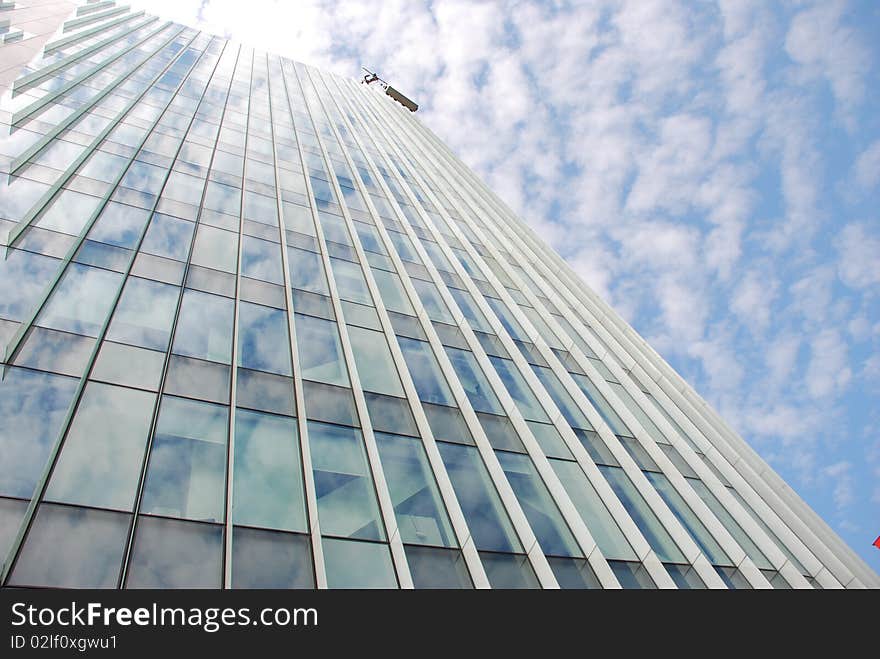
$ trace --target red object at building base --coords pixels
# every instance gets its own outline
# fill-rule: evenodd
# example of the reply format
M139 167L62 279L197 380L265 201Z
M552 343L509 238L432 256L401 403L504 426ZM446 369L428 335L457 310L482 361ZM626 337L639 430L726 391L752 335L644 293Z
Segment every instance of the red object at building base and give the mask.
M878 536L878 538L874 541L873 546L878 547L876 548L880 549L880 536Z

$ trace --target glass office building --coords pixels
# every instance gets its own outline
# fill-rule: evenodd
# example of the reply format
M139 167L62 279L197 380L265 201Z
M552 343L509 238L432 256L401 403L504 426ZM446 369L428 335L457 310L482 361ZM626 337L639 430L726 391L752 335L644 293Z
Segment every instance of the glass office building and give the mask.
M108 1L86 3L17 1L0 3L0 16L11 37L0 49L3 81L0 204L0 550L3 587L537 588L876 588L879 579L620 317L603 302L414 116L375 85L368 86ZM13 73L12 49L32 53Z

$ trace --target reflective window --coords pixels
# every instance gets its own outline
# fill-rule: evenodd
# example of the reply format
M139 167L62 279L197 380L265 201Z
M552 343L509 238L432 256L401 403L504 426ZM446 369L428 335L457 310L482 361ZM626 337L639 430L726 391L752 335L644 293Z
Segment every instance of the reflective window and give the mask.
M412 282L429 318L436 321L455 324L455 320L441 297L436 285L430 282L420 279L412 278Z
M227 298L187 289L184 294L173 345L173 353L230 364L231 357L234 301Z
M223 526L141 516L138 520L126 584L127 588L219 588L222 583L222 544Z
M305 380L303 384L303 390L305 401L305 410L309 419L352 426L359 426L358 416L355 406L351 389L312 382Z
M238 234L203 224L198 227L190 263L235 274L238 255Z
M148 254L153 254L180 261L185 261L189 252L189 246L196 224L167 215L162 215L155 213L139 250Z
M490 583L493 589L540 589L540 584L528 559L525 555L480 552L481 561Z
M469 351L446 347L446 352L473 408L478 411L501 415L506 414L477 362L473 354Z
M79 377L84 371L90 357L95 340L70 333L36 327L32 327L14 359L14 364Z
M532 365L532 368L568 423L574 428L593 430L593 427L554 373L549 368Z
M334 278L340 298L368 305L374 304L362 271L360 265L339 258L331 258L331 264Z
M484 296L487 302L506 330L511 337L523 341L530 341L529 337L513 316L504 303L499 299L488 296Z
M609 560L608 564L623 589L656 589L656 586L645 568L641 563L625 561Z
M600 465L600 470L652 548L657 554L662 562L687 563L686 559L656 515L632 483L622 468Z
M710 562L716 565L734 565L710 532L694 513L682 497L674 488L672 484L664 474L645 471L645 475L661 496L676 517L688 531Z
M429 547L406 545L405 550L408 564L415 588L420 589L440 588L444 589L459 588L469 589L473 587L464 558L461 551Z
M44 212L37 222L37 226L73 235L78 235L98 206L100 199L95 197L64 188Z
M156 395L126 388L91 382L86 387L53 471L45 497L49 500L130 511L133 506Z
M206 521L221 521L224 517L224 498L228 409L224 406L164 396L152 445L141 507L141 512Z
M398 375L384 334L354 326L348 326L347 330L352 347L359 377L364 390L395 396L404 396L404 391Z
M342 349L336 322L295 313L296 338L300 363L301 374L303 378L331 384L347 385L349 381L342 354Z
M416 315L406 296L399 278L396 274L382 270L372 268L373 277L379 289L385 307L389 310L404 314Z
M111 201L105 207L87 235L90 240L130 249L135 247L149 216L149 211L142 209Z
M6 286L0 300L0 317L18 321L22 320L37 302L46 285L61 263L57 259L17 249L9 250L3 249L6 253L4 258L0 259L0 281L9 282L16 282L16 286Z
M552 425L528 421L526 422L544 454L551 458L553 457L572 460L573 457L557 429Z
M238 409L235 418L233 509L233 523L292 531L307 531L303 482L297 424L293 418Z
M471 446L441 442L437 444L475 544L480 549L508 552L516 552L524 550L514 531L512 524L503 507L500 498L476 448Z
M310 545L308 536L239 527L234 527L232 537L232 588L276 589L315 588L315 582Z
M238 365L245 368L270 372L282 375L291 375L290 345L286 312L276 309L241 301L239 308L239 336Z
M692 566L688 565L671 564L667 563L664 567L679 589L706 589L705 584Z
M384 473L394 508L401 539L405 543L453 547L457 544L428 460L420 439L379 433L375 434Z
M631 431L630 431L597 388L588 377L582 375L572 374L573 378L586 397L616 435L633 436Z
M573 462L552 459L550 462L572 502L606 559L638 560L637 556L615 520L578 464Z
M402 398L397 398L373 393L365 392L365 399L373 430L394 433L399 435L418 436L418 431L408 401Z
M322 533L351 538L384 540L385 532L380 517L372 476L369 469L361 432L354 429L309 421L308 430L319 517Z
M544 553L549 555L566 556L584 556L553 500L551 495L529 457L524 455L499 451L496 455L539 542Z
M324 295L329 295L329 290L320 255L309 251L288 246L288 261L291 287Z
M127 538L130 516L126 514L47 504L41 504L29 531L8 583L17 586L46 586L64 588L116 588Z
M292 378L246 369L240 367L237 371L236 403L237 407L244 407L287 415L295 415L295 405Z
M36 323L41 326L68 331L89 336L97 336L101 330L112 305L122 278L120 274L71 262L47 303L38 317Z
M161 380L165 357L164 353L132 346L105 341L102 345L90 376L94 380L96 380L157 391Z
M398 585L388 545L371 542L363 542L330 538L322 538L322 544L326 574L329 588L354 589L376 588L380 589L397 588Z
M163 351L167 349L180 289L174 286L136 277L129 277L126 282L120 299L108 329L107 338L113 340Z
M490 360L509 393L513 399L518 409L525 419L550 422L549 418L523 377L518 371L513 361L489 355Z
M688 482L737 542L753 561L759 569L774 569L771 563L742 527L737 523L735 519L701 480L689 478Z
M548 557L548 561L560 587L564 589L598 589L602 588L601 584L586 559L555 557Z
M20 524L26 512L28 505L27 501L12 499L0 498L0 556L6 557L18 532Z
M78 382L72 378L18 368L9 368L0 382L0 452L3 458L0 462L0 495L30 498L60 429Z
M455 405L454 399L429 344L425 342L398 336L397 338L409 371L420 399L425 402L436 403L446 405Z
M243 276L274 283L280 285L284 284L280 247L278 244L250 236L245 235L242 239L242 253L241 272Z
M468 321L469 325L475 330L493 333L495 332L486 318L476 305L472 296L467 292L458 288L450 287L449 290L463 314Z

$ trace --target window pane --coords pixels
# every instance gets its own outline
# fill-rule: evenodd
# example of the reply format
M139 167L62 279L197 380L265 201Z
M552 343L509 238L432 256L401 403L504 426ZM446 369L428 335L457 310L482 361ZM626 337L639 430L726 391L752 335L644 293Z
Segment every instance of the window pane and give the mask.
M342 355L342 350L337 327L335 322L295 313L296 338L299 352L301 373L303 378L331 384L347 385L349 381Z
M32 327L13 362L17 365L79 377L84 372L95 343L95 339L83 337L79 335L36 327Z
M207 521L221 521L224 517L224 497L228 408L224 406L164 396L150 455L141 509L145 513Z
M525 555L480 552L481 561L490 583L493 589L540 589L540 583Z
M455 324L455 320L444 302L437 288L433 283L419 279L412 278L412 282L429 318L436 321Z
M126 282L122 295L113 316L107 335L109 339L143 347L166 351L169 340L180 289L176 286L130 276Z
M437 444L477 549L483 549L508 552L517 552L523 549L479 454L475 447L443 442Z
M36 303L46 284L58 267L60 260L18 249L8 250L4 248L5 258L0 259L0 281L9 282L16 282L16 286L6 286L0 300L0 317L20 322Z
M156 395L140 391L92 382L87 385L53 471L46 495L47 500L124 510L131 510L133 506Z
M404 358L420 399L426 402L448 405L455 405L454 399L429 344L425 342L398 336L398 342L403 353Z
M233 502L233 523L293 531L307 531L302 472L296 419L238 409L235 418L235 442Z
M651 472L645 472L646 476L667 504L673 513L687 530L711 563L715 565L734 565L710 532L694 513L683 498L674 488L672 484L664 474Z
M450 287L449 290L463 314L473 329L491 333L495 333L493 329L486 318L479 309L474 301L472 296L467 292L458 288Z
M0 498L0 556L6 557L9 551L19 529L20 524L26 512L28 506L28 502L21 500Z
M288 261L290 278L292 287L324 295L330 295L320 255L303 249L288 247ZM340 297L344 297L340 291Z
M469 589L473 587L462 553L457 550L452 550L410 545L405 547L405 552L415 588L420 589L443 588L460 588Z
M323 421L351 426L359 426L358 415L355 407L352 393L350 389L312 382L304 380L303 387L307 419Z
M583 559L556 557L548 557L548 561L560 587L564 589L602 589L601 585L587 560Z
M677 563L687 563L686 559L660 521L625 473L622 468L600 465L600 470L652 548L657 554L661 561Z
M195 224L191 222L166 215L154 214L140 248L141 252L174 259L180 261L186 261Z
M405 543L453 547L458 546L435 480L421 441L415 438L376 433L376 439L384 473L394 508L401 539Z
M270 372L282 375L291 375L290 344L288 335L287 316L284 311L241 301L239 308L239 342L238 365L245 368Z
M668 564L667 562L664 567L679 589L706 589L706 586L692 566L688 565Z
M577 510L606 559L638 560L637 556L604 503L577 463L552 459L550 462Z
M572 455L558 431L554 426L547 424L527 421L527 424L532 432L542 451L549 457L555 457L565 459L573 459Z
M378 505L361 433L354 429L313 422L309 422L308 427L319 517L322 533L344 537L383 540L385 533L380 518Z
M311 552L308 536L238 527L234 527L232 547L232 588L276 589L315 588L315 583Z
M568 423L574 428L594 430L586 417L559 380L555 373L548 368L532 365L532 368Z
M496 455L539 542L544 553L548 555L579 557L583 554L552 498L550 493L528 456L519 454L497 451Z
M365 392L365 399L372 426L374 431L382 431L401 435L418 436L418 431L408 400L401 398L396 398L373 393Z
M102 346L90 377L95 380L158 391L165 359L164 353L126 345L105 341Z
M416 315L406 296L399 278L396 274L373 268L372 273L381 295L383 302L387 309L401 313L411 315Z
M36 325L68 331L89 336L97 336L103 326L114 300L115 295L123 277L118 273L71 262L37 320Z
M328 588L368 589L366 588L393 589L398 587L397 581L388 545L369 542L360 542L323 537L322 542Z
M127 588L220 588L222 581L222 526L140 516L138 522L126 584Z
M116 588L126 543L130 516L126 514L47 504L41 504L9 580L9 585L26 586L45 586L65 588Z
M529 420L550 422L549 418L523 377L518 371L513 361L493 356L488 357L523 417Z
M348 332L361 385L364 390L395 396L404 396L404 391L397 372L384 334L354 326L348 326Z
M608 564L614 573L623 589L656 589L656 586L647 571L641 563L613 560L609 560Z
M236 403L237 407L244 407L287 415L292 415L296 414L292 378L239 368L237 372Z
M202 224L198 228L191 261L193 264L224 271L232 273L236 272L238 241L238 236L234 233Z
M728 530L738 543L754 562L759 569L774 569L771 563L745 531L702 481L694 478L689 478L688 482L724 526Z
M632 436L632 432L630 431L597 388L588 377L581 375L573 374L572 376L584 394L603 419L616 435Z
M491 388L489 383L471 352L454 348L446 347L446 351L471 404L475 410L504 416L504 410Z
M370 294L361 268L358 264L338 258L331 258L331 265L334 279L341 299L369 305L373 304L372 298Z
M130 249L135 247L149 215L149 211L110 201L105 207L87 235L88 239L107 244Z
M255 279L266 281L281 285L284 283L280 246L276 243L245 235L242 239L242 258L241 269L242 275Z
M231 359L234 301L227 298L187 289L184 294L173 346L173 353L229 364Z
M55 441L77 385L77 379L18 368L9 368L4 377L0 381L0 454L3 458L0 462L0 495L27 498L31 497L50 450Z

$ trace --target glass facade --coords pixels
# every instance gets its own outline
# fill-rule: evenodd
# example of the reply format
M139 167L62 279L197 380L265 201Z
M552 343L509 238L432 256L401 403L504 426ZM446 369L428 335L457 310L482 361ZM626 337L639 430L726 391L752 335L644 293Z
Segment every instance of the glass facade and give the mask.
M829 588L877 586L877 580L629 327L589 289L414 116L380 90L126 7L79 22L81 5L9 83L0 116L0 242L0 555L3 586L126 588Z

